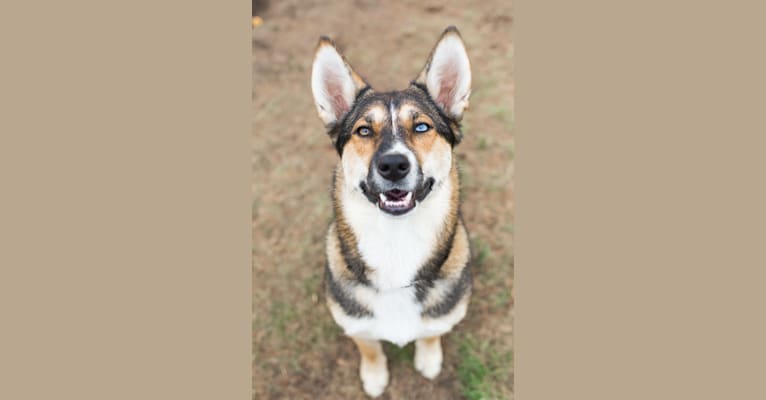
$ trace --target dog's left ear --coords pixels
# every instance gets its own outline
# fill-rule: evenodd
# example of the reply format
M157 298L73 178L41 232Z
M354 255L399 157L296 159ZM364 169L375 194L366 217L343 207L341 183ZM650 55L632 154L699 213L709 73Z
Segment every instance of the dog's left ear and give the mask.
M470 62L462 39L456 27L450 26L443 33L433 50L425 66L419 75L415 82L426 86L429 94L438 106L449 116L459 121L462 117L464 111L468 105L471 83Z

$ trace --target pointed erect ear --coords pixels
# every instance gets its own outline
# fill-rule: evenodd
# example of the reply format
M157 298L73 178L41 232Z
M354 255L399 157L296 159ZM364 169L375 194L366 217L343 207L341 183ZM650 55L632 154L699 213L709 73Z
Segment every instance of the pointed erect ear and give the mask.
M470 94L471 80L470 64L464 44L456 27L450 26L444 32L432 51L428 61L416 80L416 82L426 86L429 94L439 107L449 116L457 120L461 119L464 111L468 105L468 99Z
M355 73L335 47L332 41L326 37L321 37L316 52L313 64L311 82L314 99L320 117L326 125L330 125L341 119L343 115L349 111L359 90L367 86L366 82Z

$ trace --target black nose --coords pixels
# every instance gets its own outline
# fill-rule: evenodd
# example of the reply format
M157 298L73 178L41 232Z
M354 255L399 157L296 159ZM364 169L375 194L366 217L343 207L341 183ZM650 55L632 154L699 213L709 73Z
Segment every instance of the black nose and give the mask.
M406 156L399 154L389 154L384 156L383 156L378 160L377 167L378 171L383 178L392 181L397 181L406 176L410 169L410 163Z

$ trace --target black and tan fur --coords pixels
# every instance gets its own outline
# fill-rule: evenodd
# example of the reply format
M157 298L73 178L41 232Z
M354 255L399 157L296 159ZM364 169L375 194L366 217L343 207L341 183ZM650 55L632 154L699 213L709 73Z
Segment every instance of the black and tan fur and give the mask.
M440 336L449 331L465 314L471 292L470 252L468 235L460 214L460 187L453 149L461 140L460 121L470 93L470 70L460 34L451 26L442 35L419 76L403 91L376 93L349 65L328 38L320 38L312 74L312 88L320 115L341 159L332 178L333 220L327 232L325 280L328 305L336 321L358 346L361 356L360 371L365 392L372 397L381 394L388 382L386 359L378 340L388 340L400 345L416 340L416 368L429 379L439 374L442 359Z

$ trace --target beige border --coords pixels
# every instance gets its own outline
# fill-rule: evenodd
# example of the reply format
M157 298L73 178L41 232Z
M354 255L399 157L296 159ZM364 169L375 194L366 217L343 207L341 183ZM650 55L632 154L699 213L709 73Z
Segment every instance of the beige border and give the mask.
M517 399L766 399L763 359L766 355L764 313L765 298L764 207L765 138L764 113L764 7L756 2L635 2L581 1L516 2L517 168L515 371Z
M77 1L3 4L0 11L0 96L3 110L0 119L0 244L0 399L249 399L251 390L250 279L250 43L248 2L143 1L105 2Z
M0 12L3 50L0 179L3 184L0 266L0 313L3 319L0 398L134 399L139 398L247 398L250 380L248 187L249 67L247 5L217 3L199 7L188 2L127 2L116 8L92 1L33 3ZM763 120L763 10L736 4L575 2L518 2L516 8L518 150L516 240L516 392L519 399L763 398L763 264Z

